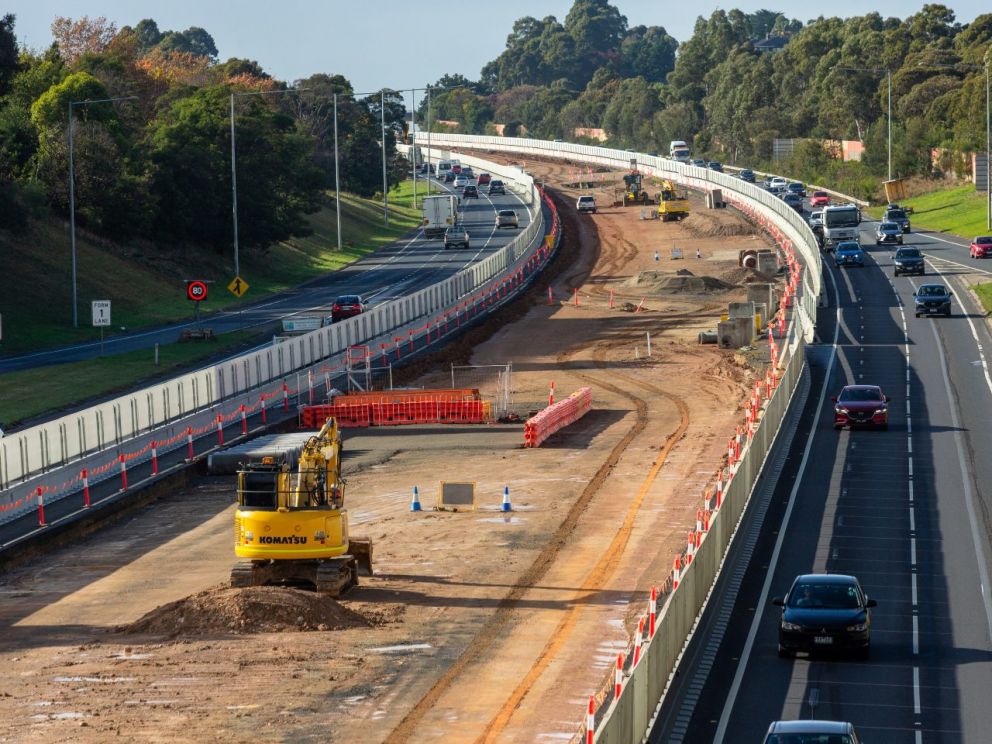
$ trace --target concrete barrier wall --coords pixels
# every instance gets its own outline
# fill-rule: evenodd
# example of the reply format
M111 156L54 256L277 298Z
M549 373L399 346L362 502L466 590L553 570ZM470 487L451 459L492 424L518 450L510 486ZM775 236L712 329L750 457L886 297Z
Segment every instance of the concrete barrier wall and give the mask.
M506 272L532 245L536 237L544 232L541 201L531 176L521 171L466 156L466 162L492 173L499 173L522 199L531 215L531 223L502 249L445 280L406 297L376 306L366 313L292 339L83 410L8 435L0 440L0 504L13 501L8 489L41 478L32 487L64 482L57 471L71 462L75 472L90 458L126 446L131 451L140 440L155 438L166 439L165 432L184 428L201 413L210 417L218 404L245 395L257 401L256 393L268 383L282 380L288 375L345 352L349 346L371 343L408 329L456 304L458 299L483 288Z
M716 577L772 446L788 446L775 441L805 367L805 345L812 341L822 283L822 267L817 242L807 223L796 211L761 188L728 175L656 157L598 147L515 138L432 135L452 148L470 148L554 158L627 170L633 157L642 173L666 177L706 193L720 187L727 202L736 207L767 232L786 255L798 257L794 278L798 280L786 337L777 356L777 385L762 405L758 421L749 425L739 457L727 471L729 478L723 490L721 506L711 512L710 525L690 563L683 568L677 588L670 581L658 614L655 634L645 639L637 665L633 664L630 653L621 665L621 691L616 697L611 684L596 713L595 741L623 744L643 741L647 737L649 723L671 680L679 658Z

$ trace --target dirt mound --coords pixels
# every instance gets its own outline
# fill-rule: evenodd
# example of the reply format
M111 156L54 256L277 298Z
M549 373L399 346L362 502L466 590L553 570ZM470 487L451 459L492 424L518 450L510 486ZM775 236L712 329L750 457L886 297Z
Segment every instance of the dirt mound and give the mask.
M717 278L709 276L695 276L684 271L674 274L656 271L642 271L624 282L624 286L648 292L656 292L664 294L721 292L734 288L734 285Z
M719 279L729 284L738 286L756 282L763 283L774 283L777 277L760 272L755 269L744 267L739 267L718 275Z
M727 210L711 210L703 211L695 210L680 223L689 233L697 237L707 238L757 235L758 231L753 225L746 221L735 212Z
M131 624L118 627L115 631L130 634L160 634L172 637L204 635L222 633L244 634L287 631L339 630L370 625L369 621L361 615L346 608L332 598L309 591L279 587L232 588L221 585L183 599L158 607Z

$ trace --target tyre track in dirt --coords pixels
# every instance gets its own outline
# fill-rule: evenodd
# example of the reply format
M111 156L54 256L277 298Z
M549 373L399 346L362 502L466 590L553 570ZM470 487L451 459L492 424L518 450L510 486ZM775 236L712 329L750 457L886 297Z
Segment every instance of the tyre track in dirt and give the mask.
M612 375L646 391L666 399L675 405L680 415L680 422L675 431L668 435L635 497L628 507L624 520L607 549L600 557L578 590L579 597L604 589L614 573L627 546L638 515L649 490L672 449L684 436L690 424L689 408L684 399L622 372L611 370ZM490 744L496 742L531 689L571 636L580 615L587 608L580 602L575 602L570 607L529 671L515 688L498 713L490 722L475 744ZM644 398L592 374L571 372L589 385L606 389L635 403L639 423L643 420L643 425L633 427L623 449L646 428L648 404ZM598 342L592 348L594 365L601 369L606 367L604 356L608 346ZM568 360L577 350L558 359L558 364L564 369L568 368Z

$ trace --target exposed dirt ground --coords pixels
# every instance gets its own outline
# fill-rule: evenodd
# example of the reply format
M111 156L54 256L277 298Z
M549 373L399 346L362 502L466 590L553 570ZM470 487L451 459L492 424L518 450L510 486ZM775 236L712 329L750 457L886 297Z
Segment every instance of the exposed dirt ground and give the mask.
M566 243L550 274L554 302L548 305L546 281L506 313L490 338L444 356L480 364L513 363L513 408L522 415L545 405L552 380L559 398L585 385L593 389L594 411L537 450L522 450L522 426L396 429L385 436L345 431L351 532L373 537L376 574L339 602L288 589L223 589L232 562L232 478L213 477L75 545L25 565L0 579L0 654L5 672L0 691L0 741L98 741L121 737L147 741L531 742L568 741L579 733L588 695L600 693L617 652L626 649L651 585L664 583L720 461L750 384L750 371L727 352L696 344L698 331L711 328L728 302L741 299L748 274L736 266L737 251L762 242L732 211L708 212L693 198L693 215L682 224L640 220L638 208L603 208L594 217L574 214L575 190L560 189ZM479 502L476 512L431 512L438 480L474 480ZM530 162L527 167L552 185L570 180L569 166ZM450 372L444 366L418 379L425 386L445 385ZM408 511L412 486L418 485L426 512ZM514 512L499 511L503 487L509 486ZM670 281L682 269L701 282ZM682 247L683 259L671 259L671 248ZM604 186L600 204L611 201Z

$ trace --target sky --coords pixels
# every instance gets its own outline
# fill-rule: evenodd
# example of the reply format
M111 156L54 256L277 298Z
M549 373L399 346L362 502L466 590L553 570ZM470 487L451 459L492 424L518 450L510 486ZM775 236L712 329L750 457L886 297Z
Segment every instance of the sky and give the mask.
M74 18L104 16L119 26L134 25L143 18L153 18L162 31L202 27L214 37L221 61L231 57L254 59L274 78L291 82L318 73L341 74L351 81L356 93L422 87L449 73L477 80L481 67L502 52L515 19L528 15L539 17L553 15L563 22L573 0L490 0L401 2L384 0L370 4L353 0L239 0L170 0L164 3L145 0L9 0L3 12L16 14L15 32L19 42L33 49L45 49L51 42L50 23L58 15ZM805 22L818 15L853 16L875 9L884 16L904 17L918 11L924 3L895 0L833 0L829 3L803 2L778 3L768 0L717 3L712 0L696 0L691 11L671 13L672 2L664 0L613 0L613 4L627 17L629 25L661 25L680 42L690 37L697 16L707 17L719 7L752 12L760 8L781 9L789 16ZM989 9L987 0L944 0L965 24Z

